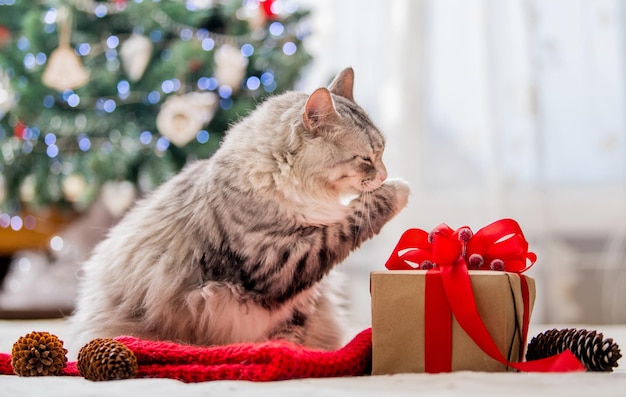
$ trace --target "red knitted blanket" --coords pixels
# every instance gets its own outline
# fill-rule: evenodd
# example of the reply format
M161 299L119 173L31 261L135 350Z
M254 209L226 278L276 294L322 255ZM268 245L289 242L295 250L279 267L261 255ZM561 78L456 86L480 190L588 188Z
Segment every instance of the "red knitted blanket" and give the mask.
M251 343L209 347L197 347L168 342L159 342L143 340L128 336L116 338L134 352L137 358L139 367L137 377L150 378L170 378L188 382L199 382L217 380L271 381L292 379L353 376L367 375L371 373L371 353L372 345L371 328L363 331L341 349L334 351L317 350L282 341L272 341L261 343ZM10 354L0 353L0 374L9 375L14 374L11 364ZM80 376L75 362L69 362L62 374L68 376Z

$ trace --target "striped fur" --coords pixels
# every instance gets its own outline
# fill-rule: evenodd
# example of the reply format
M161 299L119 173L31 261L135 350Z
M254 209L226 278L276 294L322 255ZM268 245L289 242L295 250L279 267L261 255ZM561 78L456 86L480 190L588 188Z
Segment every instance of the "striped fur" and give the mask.
M195 162L135 205L98 246L84 266L79 299L73 319L78 333L77 342L84 343L94 338L126 335L208 345L283 338L319 348L334 349L342 343L338 297L341 290L331 270L364 241L378 233L383 226L406 205L409 192L407 185L399 180L389 180L382 162L384 139L365 113L352 99L352 70L348 69L339 75L329 89L320 89L310 95L290 91L269 99L229 130L220 148L212 158Z

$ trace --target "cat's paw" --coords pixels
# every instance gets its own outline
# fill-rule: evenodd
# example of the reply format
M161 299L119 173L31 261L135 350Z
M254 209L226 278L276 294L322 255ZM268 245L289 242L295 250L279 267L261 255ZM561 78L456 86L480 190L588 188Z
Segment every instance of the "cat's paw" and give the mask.
M385 181L384 185L394 190L397 204L396 210L399 211L405 207L408 202L408 198L410 194L410 188L407 182L400 178L391 178Z

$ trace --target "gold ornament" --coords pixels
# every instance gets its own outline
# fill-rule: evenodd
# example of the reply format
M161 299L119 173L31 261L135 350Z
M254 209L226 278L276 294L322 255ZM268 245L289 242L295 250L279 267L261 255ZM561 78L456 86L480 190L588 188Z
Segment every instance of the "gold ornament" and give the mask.
M130 181L111 181L104 184L101 191L101 196L104 206L106 207L110 214L117 218L121 217L135 201L137 194L135 187Z
M239 88L242 81L246 74L246 70L248 63L248 59L242 55L240 50L228 44L224 44L217 49L215 55L215 77L218 81L220 85L226 85L231 87L233 91L237 91Z
M24 178L20 186L19 192L20 194L20 200L25 203L30 203L34 200L36 193L36 178L34 174L30 174Z
M0 69L0 119L2 119L4 115L12 109L15 105L17 103L15 94L11 88L10 83L10 79L7 73L6 73Z
M1 173L0 176L0 202L2 202L6 199L7 193L7 189L5 179L3 175Z
M122 66L125 72L131 81L135 82L141 79L149 63L152 54L153 46L151 40L144 36L139 34L132 34L127 40L122 43L120 50L120 57L122 61Z
M256 6L248 6L241 9L245 20L247 20L251 30L253 31L258 31L262 29L266 26L268 19L267 14L263 10L261 5L257 4Z
M82 64L78 56L70 47L71 21L71 15L65 7L58 10L59 26L59 47L50 54L47 65L43 73L42 78L43 84L58 91L63 91L77 88L85 84L89 79L89 74Z
M179 147L184 146L192 140L202 128L206 124L213 118L214 112L218 102L217 96L211 92L193 92L185 95L177 95L169 97L161 108L156 120L157 128L161 134L166 137L174 144Z
M62 185L62 190L65 196L68 201L73 203L78 202L85 192L87 187L87 184L83 176L79 174L72 174L63 180Z

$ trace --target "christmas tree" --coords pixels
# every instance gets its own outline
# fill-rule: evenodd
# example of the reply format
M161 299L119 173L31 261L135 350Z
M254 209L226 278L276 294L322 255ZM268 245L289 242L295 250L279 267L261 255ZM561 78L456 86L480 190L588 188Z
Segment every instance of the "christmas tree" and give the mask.
M216 150L226 128L245 114L266 96L292 88L302 67L311 59L301 44L306 32L305 19L307 12L291 1L269 0L119 0L113 1L77 0L0 0L0 176L1 226L5 227L18 212L44 207L67 208L79 212L86 210L107 184L125 181L141 192L149 191L181 168L192 159L207 158Z

